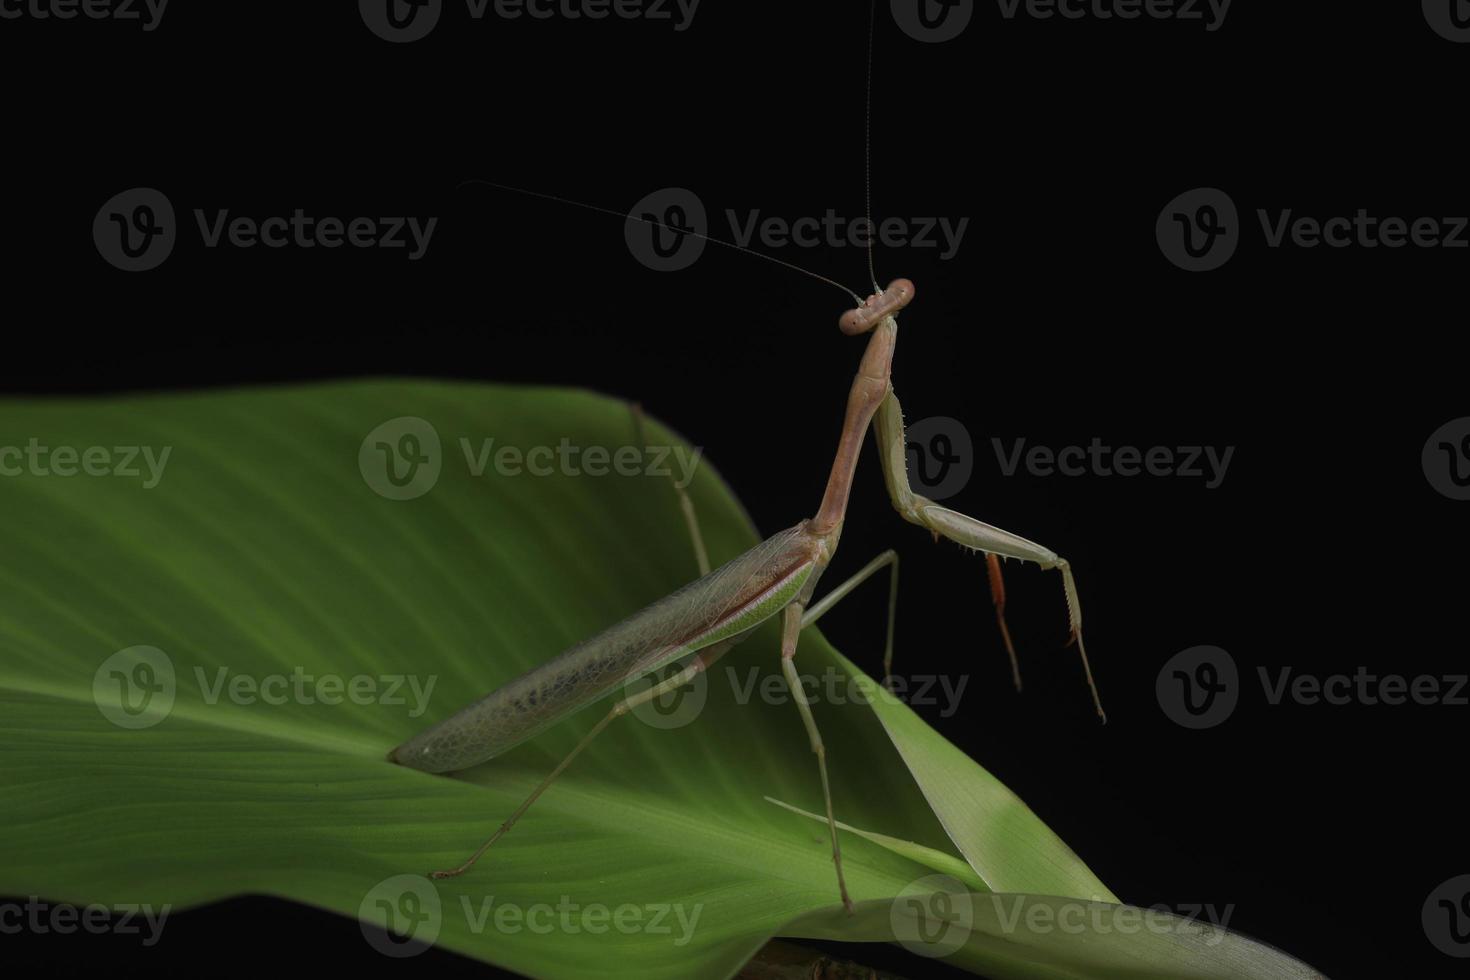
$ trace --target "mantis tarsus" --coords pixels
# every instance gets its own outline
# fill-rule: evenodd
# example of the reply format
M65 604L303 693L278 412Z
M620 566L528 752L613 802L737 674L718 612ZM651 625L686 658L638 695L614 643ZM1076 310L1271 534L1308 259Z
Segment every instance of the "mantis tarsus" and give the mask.
M863 439L870 425L878 444L883 475L893 505L904 519L985 556L997 618L1019 689L1019 668L1005 620L999 557L1026 560L1061 571L1072 637L1079 651L1097 712L1106 721L1082 641L1080 607L1070 566L1052 550L929 501L909 488L902 412L889 378L897 337L897 314L914 298L914 284L900 278L844 314L838 323L844 334L871 335L850 391L836 455L817 515L776 534L717 569L709 571L688 500L682 497L704 574L697 580L514 680L403 743L389 754L390 761L432 773L461 770L496 757L604 696L619 685L678 661L684 664L674 675L616 703L487 841L456 869L432 873L437 879L463 873L510 828L604 727L636 706L685 685L766 620L781 614L781 666L817 759L840 896L846 909L853 910L845 883L822 740L794 663L800 633L847 593L886 566L891 569L889 623L884 658L884 679L891 674L897 557L887 551L815 604L811 602L818 582L837 549Z

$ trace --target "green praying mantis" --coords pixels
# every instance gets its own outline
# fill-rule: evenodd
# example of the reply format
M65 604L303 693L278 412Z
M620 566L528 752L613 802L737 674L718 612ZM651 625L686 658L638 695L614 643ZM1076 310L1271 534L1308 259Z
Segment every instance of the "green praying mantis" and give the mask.
M826 764L826 750L794 663L800 635L844 597L883 568L890 569L888 624L883 664L885 681L891 676L898 559L889 549L815 603L815 589L838 547L862 445L871 426L890 500L902 518L971 550L984 553L996 616L1019 690L1019 664L1006 622L1001 557L1030 561L1061 573L1072 641L1076 643L1098 716L1106 720L1083 643L1080 605L1070 564L1049 548L937 504L912 491L907 476L903 414L890 378L898 331L897 315L915 298L914 284L899 278L842 315L838 325L845 335L870 337L850 389L841 434L821 503L815 515L774 535L720 567L711 571L690 500L679 491L702 574L698 579L495 690L393 749L390 761L434 774L463 770L496 757L604 697L616 687L676 663L682 666L665 680L618 701L492 835L458 868L431 873L437 879L463 874L506 833L608 724L638 706L685 686L766 621L780 615L782 671L801 715L817 763L840 898L849 913L854 909L845 882Z
M865 433L872 427L889 498L902 518L973 551L984 552L995 612L1018 691L1021 685L1019 663L1005 618L1005 592L999 559L1014 558L1061 572L1072 642L1076 643L1097 714L1107 722L1083 642L1080 604L1070 564L1051 549L928 500L910 487L902 410L890 379L898 332L897 316L915 297L914 283L901 278L879 288L870 243L867 256L873 293L840 316L839 327L845 335L870 337L850 389L837 450L817 514L771 537L712 571L688 494L676 486L701 573L698 579L493 691L391 750L389 761L434 774L462 770L493 759L609 694L614 688L674 664L681 665L671 676L615 703L498 829L458 867L430 873L436 880L463 874L497 841L504 836L603 729L634 708L684 687L767 620L780 616L782 670L816 757L840 898L850 915L854 908L846 886L823 742L795 664L799 636L843 598L885 567L891 570L883 668L885 684L891 676L898 565L897 553L888 549L814 604L815 589L838 547ZM643 222L739 250L842 288L838 283L774 257L700 233L542 193L481 181L499 188ZM871 101L875 2L869 5L864 149L866 174L871 174ZM870 181L865 196L868 229L872 229Z

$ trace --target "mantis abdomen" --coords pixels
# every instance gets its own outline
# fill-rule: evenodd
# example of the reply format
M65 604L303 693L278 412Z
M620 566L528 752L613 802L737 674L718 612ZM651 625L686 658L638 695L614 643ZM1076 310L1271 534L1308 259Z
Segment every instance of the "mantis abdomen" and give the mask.
M457 771L484 762L531 738L631 680L713 644L739 636L779 611L807 584L821 551L802 523L777 534L715 570L495 690L397 747L388 755L391 761L428 772Z

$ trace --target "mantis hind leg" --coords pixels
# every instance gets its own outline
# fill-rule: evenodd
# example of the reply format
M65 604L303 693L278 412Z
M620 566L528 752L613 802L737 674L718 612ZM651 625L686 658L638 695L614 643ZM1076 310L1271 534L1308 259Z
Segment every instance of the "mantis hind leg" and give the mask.
M701 576L708 574L711 568L707 549L698 520L694 504L685 487L671 476L670 481L676 494L693 547L698 568ZM640 403L629 403L633 421L635 445L646 450L647 446L644 428L644 416Z
M1097 714L1105 724L1106 718L1083 642L1080 604L1070 565L1052 550L1014 534L939 505L913 492L907 478L905 441L901 406L891 388L875 413L872 425L878 443L883 474L893 506L906 520L929 530L937 539L942 536L972 550L986 552L992 593L1002 634L1012 658L1014 678L1019 688L1019 673L1004 616L1005 601L1003 584L995 557L1006 557L1035 562L1043 569L1056 569L1061 573L1068 614L1071 641L1076 643Z
M536 787L527 798L495 832L464 862L454 869L430 872L430 878L441 879L457 876L469 870L492 845L507 833L532 805L611 722L642 704L669 693L688 683L721 657L743 637L738 637L710 646L694 655L681 670L665 680L620 701L591 729L563 759Z

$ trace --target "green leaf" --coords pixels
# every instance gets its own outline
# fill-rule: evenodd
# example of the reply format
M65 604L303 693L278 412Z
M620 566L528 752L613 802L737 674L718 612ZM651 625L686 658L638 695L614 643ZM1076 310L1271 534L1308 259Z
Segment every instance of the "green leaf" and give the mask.
M836 820L837 826L842 831L852 833L910 859L923 866L955 879L967 888L979 891L985 890L985 886L971 867L962 860L946 853L905 840L854 827L841 820ZM826 826L826 818L823 814L809 812L778 800L767 798L769 802Z
M1184 917L1157 910L1067 898L1005 893L968 894L959 883L931 879L904 892L896 902L861 902L853 918L827 911L811 914L789 925L789 935L817 939L842 939L856 929L900 942L917 954L944 958L948 964L1010 980L1239 980L1244 977L1277 980L1326 980L1325 976L1276 949L1201 918Z
M864 701L870 704L956 846L990 891L1064 895L1117 903L1117 899L1065 843L1045 826L1017 795L936 732L910 708L840 654L835 657L861 691Z
M598 705L493 761L450 779L389 765L384 754L405 737L693 578L694 556L668 476L593 474L587 448L632 445L628 406L587 392L430 383L375 382L225 393L0 403L0 774L6 832L0 840L0 892L60 901L188 906L246 892L274 895L401 927L414 936L524 973L572 977L729 975L773 934L808 931L838 904L825 830L764 800L820 809L820 788L797 710L788 700L745 696L781 674L773 624L734 651L674 716L618 719L470 874L433 884L420 876L464 859L604 713ZM1096 880L1023 805L902 706L816 704L814 709L830 750L836 811L844 820L956 860L955 846L991 886L1043 893L1059 882L1090 898ZM880 908L932 869L856 834L843 836L845 863L853 896ZM709 463L701 461L690 488L715 562L727 560L757 540L747 518ZM403 443L405 416L433 426L440 466L403 471L433 485L412 500L386 480L379 443L432 460L429 442ZM797 658L804 674L834 671L872 683L809 630ZM872 911L821 927L851 940L891 938ZM500 450L547 448L509 476ZM649 443L682 446L666 429L649 424ZM524 469L551 459L551 476Z

